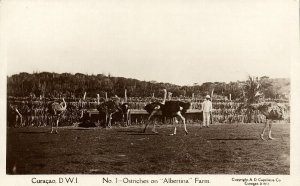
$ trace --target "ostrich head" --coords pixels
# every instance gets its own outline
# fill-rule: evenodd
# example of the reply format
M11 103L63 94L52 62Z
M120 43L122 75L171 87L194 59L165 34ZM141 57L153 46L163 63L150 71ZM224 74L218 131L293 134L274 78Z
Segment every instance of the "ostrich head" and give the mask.
M259 91L258 91L256 92L254 97L257 97L258 98L262 96L264 94Z

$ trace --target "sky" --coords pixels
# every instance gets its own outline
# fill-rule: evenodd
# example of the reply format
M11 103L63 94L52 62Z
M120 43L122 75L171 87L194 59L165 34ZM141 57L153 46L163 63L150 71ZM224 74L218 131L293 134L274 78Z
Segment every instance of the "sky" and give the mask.
M40 72L45 71L63 73L106 74L149 81L167 82L182 85L207 82L226 82L246 79L248 75L259 76L267 76L275 78L290 77L291 66L295 53L295 42L299 35L298 0L254 0L250 1L238 0L167 0L163 1L153 0L111 0L93 1L69 0L55 1L41 0L37 1L23 0L1 1L1 20L3 28L2 37L4 51L1 59L6 62L7 76L21 72Z

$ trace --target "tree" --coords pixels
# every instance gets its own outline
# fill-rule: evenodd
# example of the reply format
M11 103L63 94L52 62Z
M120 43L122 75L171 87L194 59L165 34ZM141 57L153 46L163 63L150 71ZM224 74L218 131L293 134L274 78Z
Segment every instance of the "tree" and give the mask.
M251 104L257 102L259 97L258 98L259 91L261 88L260 84L259 83L258 78L249 76L247 81L246 81L244 85L244 89L245 97L247 104Z

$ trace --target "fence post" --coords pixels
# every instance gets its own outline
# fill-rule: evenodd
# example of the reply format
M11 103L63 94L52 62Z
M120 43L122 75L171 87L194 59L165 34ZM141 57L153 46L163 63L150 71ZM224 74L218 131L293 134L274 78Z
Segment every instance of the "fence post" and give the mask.
M127 103L127 89L125 89L125 96L124 94L125 98L125 103Z
M83 98L84 101L86 97L86 93L85 91Z

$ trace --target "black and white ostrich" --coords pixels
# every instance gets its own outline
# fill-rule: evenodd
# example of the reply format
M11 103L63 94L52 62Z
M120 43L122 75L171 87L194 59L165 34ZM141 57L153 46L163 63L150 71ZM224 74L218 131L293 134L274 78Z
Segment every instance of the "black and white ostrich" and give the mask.
M100 118L102 118L104 114L105 116L105 121L106 127L112 128L111 127L111 125L114 114L116 119L116 120L120 119L124 122L125 121L127 127L130 123L130 110L129 105L127 101L127 90L125 90L125 99L124 103L120 104L119 102L119 98L117 97L116 97L111 100L106 100L105 102L98 105L97 109L99 112ZM117 115L118 115L122 116L118 118Z
M146 105L144 109L151 115L148 118L148 122L147 122L143 131L144 132L145 132L151 118L155 115L161 113L162 116L169 117L179 117L183 122L185 133L187 136L188 132L186 127L186 123L185 119L182 114L186 113L186 111L190 108L191 104L187 102L178 101L174 101L170 100L171 101L166 101L167 91L168 90L164 89L164 98L162 103L158 102L154 102L147 105ZM178 122L175 122L174 125L174 132L170 135L175 135L176 133L176 123ZM155 123L153 123L153 127L152 132L157 133L157 132L155 129Z
M246 108L249 113L251 114L253 110L257 110L266 117L266 119L264 127L261 132L260 137L262 140L265 140L264 137L265 130L269 127L269 130L268 137L270 140L274 139L272 136L272 124L274 120L284 120L285 116L285 112L286 108L282 105L278 103L274 102L264 102L260 97L264 94L260 92L261 86L259 81L258 78L256 78L249 76L249 80L247 81L246 82L244 86L242 100L243 98L244 103L240 105L240 106L237 111L241 110L242 108Z
M111 128L111 125L112 115L118 112L119 112L119 108L117 104L112 100L107 100L109 101L106 101L102 103L97 106L97 110L99 111L99 115L101 119L104 115L105 117L105 127Z
M261 114L263 114L266 118L265 124L263 129L260 135L261 140L265 140L264 135L265 131L269 126L268 139L272 140L274 139L272 136L272 123L276 120L284 120L285 118L285 110L286 110L285 106L275 102L263 102L261 103L253 104L249 105L249 108L253 110L259 110Z
M56 102L51 102L53 103L48 104L48 110L47 110L50 115L54 118L55 118L56 122L56 128L55 133L58 133L58 126L60 117L64 114L67 108L67 105L63 97L62 100L64 102L60 103ZM51 132L49 133L53 133L54 126L54 122L51 122Z
M22 126L23 122L23 117L21 113L19 111L16 106L10 105L12 104L7 103L7 120L8 126L14 125L13 126L15 127L19 125L17 125L17 124L19 120L20 125L18 126L21 126Z
M120 111L122 115L122 121L125 122L125 126L129 126L130 124L130 108L128 103L127 94L127 89L125 89L124 101L120 106Z

